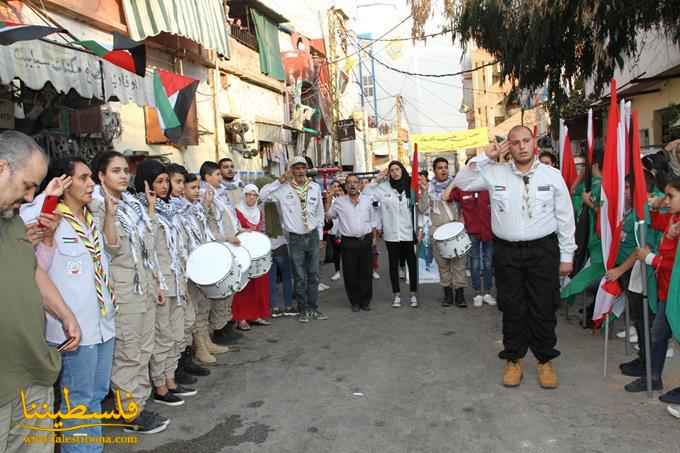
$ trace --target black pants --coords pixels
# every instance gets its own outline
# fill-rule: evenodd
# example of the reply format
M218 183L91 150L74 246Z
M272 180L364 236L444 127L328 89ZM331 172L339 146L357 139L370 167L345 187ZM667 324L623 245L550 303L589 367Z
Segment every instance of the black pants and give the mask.
M343 236L341 241L342 261L342 271L345 289L349 300L352 306L368 307L371 301L373 292L372 265L372 239L370 234L361 239L353 238Z
M417 283L416 269L417 263L415 254L413 241L390 242L385 241L388 252L390 279L393 293L400 293L399 273L398 275L400 259L404 258L408 267L410 292L417 292Z
M628 288L632 270L630 270L621 276L619 280L621 285L625 290L626 297L628 300L631 321L637 332L638 336L638 344L640 348L638 355L639 358L644 365L645 361L645 336L650 334L644 330L643 311L644 302L642 294L631 292ZM651 327L654 316L647 306Z
M341 260L341 239L339 236L327 235L327 240L332 250L332 259L334 266L335 271L338 272L341 270L340 264Z
M494 264L498 298L498 306L503 314L503 339L504 349L498 356L503 359L514 360L524 358L529 348L540 362L547 362L559 356L560 352L555 349L557 342L555 330L557 321L556 312L559 306L560 298L559 276L560 252L556 235L552 234L544 238L524 243L514 243L498 239L494 239Z

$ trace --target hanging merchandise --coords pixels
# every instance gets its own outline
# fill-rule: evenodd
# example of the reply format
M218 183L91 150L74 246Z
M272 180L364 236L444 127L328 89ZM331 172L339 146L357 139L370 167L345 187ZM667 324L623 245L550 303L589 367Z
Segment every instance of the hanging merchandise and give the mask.
M113 32L113 44L101 43L93 40L75 41L99 57L113 64L143 77L145 76L146 68L146 48L143 42L138 41L134 41L119 33Z
M16 42L21 41L37 40L53 33L63 32L63 29L52 27L18 23L19 22L0 21L0 45L10 45Z
M183 76L170 72L159 69L156 70L152 76L152 88L147 92L149 104L157 110L159 120L161 128L168 139L173 140L177 140L181 137L188 112L193 102L199 81L195 79Z

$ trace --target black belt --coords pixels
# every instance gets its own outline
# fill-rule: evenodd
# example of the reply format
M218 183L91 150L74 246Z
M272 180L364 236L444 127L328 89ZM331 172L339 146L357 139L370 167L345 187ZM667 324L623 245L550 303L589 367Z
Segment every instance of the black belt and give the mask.
M372 238L372 233L369 233L365 235L360 237L342 236L342 241L348 240L363 241L367 240Z
M556 233L552 233L544 237L538 239L526 241L508 241L494 236L494 241L502 245L507 247L520 248L527 248L535 246L543 242L548 241L553 241L558 239Z

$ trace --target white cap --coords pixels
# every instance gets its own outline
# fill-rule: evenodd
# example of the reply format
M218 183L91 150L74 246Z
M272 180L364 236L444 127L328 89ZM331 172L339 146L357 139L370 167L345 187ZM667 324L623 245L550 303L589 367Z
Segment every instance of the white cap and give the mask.
M288 164L289 169L293 169L291 168L296 165L303 164L307 167L307 161L304 156L294 156L289 162L289 166Z

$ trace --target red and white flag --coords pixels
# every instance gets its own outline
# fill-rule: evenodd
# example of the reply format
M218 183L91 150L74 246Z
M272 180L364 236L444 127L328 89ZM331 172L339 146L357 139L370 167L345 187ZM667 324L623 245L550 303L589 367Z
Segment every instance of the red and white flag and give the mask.
M567 126L563 126L563 149L561 153L561 158L560 163L562 176L569 190L571 191L578 177L578 176L572 151L571 142Z
M625 176L627 155L626 133L627 129L626 120L626 106L622 99L620 109L617 105L616 80L611 81L611 97L609 109L602 175L602 200L600 220L601 241L606 270L615 267L616 259L618 254L624 215L624 206ZM608 281L605 276L601 281L596 298L593 320L599 322L603 317L611 312L614 305L622 294L622 290L617 281Z
M594 146L595 138L594 133L593 112L591 108L588 111L587 137L587 147L588 161L588 165L592 165L594 156Z

